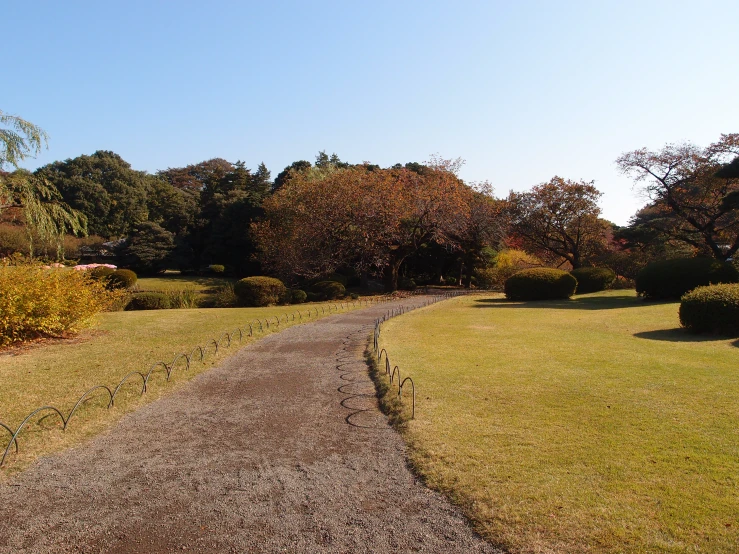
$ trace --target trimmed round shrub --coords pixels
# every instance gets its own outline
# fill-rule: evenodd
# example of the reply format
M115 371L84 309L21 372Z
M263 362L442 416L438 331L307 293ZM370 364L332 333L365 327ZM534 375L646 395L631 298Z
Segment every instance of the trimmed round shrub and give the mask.
M316 293L312 292L307 292L306 294L308 303L309 302L315 302L321 300L320 296Z
M223 274L225 271L225 266L223 265L217 264L213 264L209 266L209 270L213 273L219 274Z
M333 300L343 298L346 292L345 286L336 281L322 281L314 284L312 287L312 291L319 295L320 300Z
M157 292L145 292L143 293L135 294L130 300L126 306L126 311L143 310L169 309L171 306L170 299L166 294Z
M607 268L585 267L574 269L569 273L578 281L576 293L581 294L602 291L610 287L616 279L616 274L612 270Z
M239 301L240 305L259 307L277 304L285 297L287 290L284 284L279 279L263 276L257 276L253 277L249 277L239 280L234 286L234 291Z
M578 281L566 271L549 268L532 268L520 271L507 279L504 285L506 297L511 300L534 300L557 299L567 299L574 294Z
M293 289L291 292L291 300L293 304L297 304L304 303L307 299L307 294L305 291L298 289Z
M112 272L108 277L108 285L112 288L119 288L130 289L137 283L137 276L134 271L126 269L119 269Z
M739 335L739 284L719 284L698 287L682 296L679 311L679 318L682 326L695 333L708 332L734 336Z
M107 280L108 277L116 271L109 267L104 266L100 266L89 270L89 275L93 278L97 280L103 281Z
M650 263L639 272L636 277L636 290L638 294L650 299L658 299L679 298L689 291L699 286L706 286L712 284L739 282L739 273L731 264L710 258L674 258Z

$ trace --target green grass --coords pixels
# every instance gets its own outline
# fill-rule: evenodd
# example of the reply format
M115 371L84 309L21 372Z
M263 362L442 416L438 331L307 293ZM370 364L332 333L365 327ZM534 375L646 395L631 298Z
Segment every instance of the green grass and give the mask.
M189 352L197 345L205 345L213 338L218 339L222 332L242 328L255 319L302 312L304 322L317 319L314 308L312 317L307 319L310 303L298 306L277 306L261 308L192 309L105 313L100 315L93 329L85 331L76 338L28 347L15 348L0 354L0 421L15 429L33 409L47 405L57 406L66 416L82 393L96 385L115 387L123 376L134 370L145 372L157 361L172 362L176 352ZM212 355L212 346L204 364L195 361L186 372L183 364L178 364L167 384L164 371L153 373L146 395L140 396L141 380L131 379L117 397L115 407L105 409L109 396L104 392L93 397L74 416L67 430L61 432L58 416L42 418L26 427L19 437L20 455L11 454L0 472L0 479L23 468L39 456L68 447L109 427L124 414L165 394L238 350L238 336L231 348L220 348L218 358ZM273 317L270 330L259 331L252 340L245 336L241 345L287 326L284 319L277 328ZM0 458L10 437L4 429L0 428Z
M219 287L227 284L236 282L236 279L223 277L203 276L196 276L172 274L168 274L158 277L145 277L139 278L136 285L136 289L140 291L155 292L163 292L177 288L191 288L200 293L207 293Z
M645 303L626 290L580 296L570 301L515 303L498 298L475 296L451 300L386 322L380 344L389 351L391 363L414 378L418 394L416 418L401 427L410 447L411 462L430 486L444 492L460 504L484 536L517 552L737 552L739 535L739 340L691 335L678 328L677 303Z

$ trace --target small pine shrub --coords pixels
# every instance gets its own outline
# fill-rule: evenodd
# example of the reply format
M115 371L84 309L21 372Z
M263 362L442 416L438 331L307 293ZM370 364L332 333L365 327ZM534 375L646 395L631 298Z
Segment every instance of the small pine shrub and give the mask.
M504 286L506 297L511 300L534 300L557 299L567 299L574 294L577 284L576 278L564 271L550 268L532 268L520 271L507 279Z
M349 295L352 300L356 300L360 297L358 293L353 292L349 294Z
M109 267L103 266L99 266L89 270L90 276L95 279L103 281L107 281L108 277L113 274L115 270Z
M682 326L695 333L710 332L726 335L735 336L739 335L739 284L719 284L707 286L700 286L682 296L679 311L679 318Z
M577 293L580 294L602 291L610 287L616 279L616 274L610 269L606 268L585 267L574 269L569 273L577 279Z
M257 276L253 277L249 277L239 280L234 286L234 291L239 301L240 305L257 307L278 304L285 295L287 290L284 284L279 279L263 276Z
M214 264L209 266L209 270L213 273L219 274L223 274L225 271L225 266L223 265L218 264Z
M636 281L636 290L638 294L650 299L666 299L673 298L677 299L689 291L699 286L706 286L712 284L739 282L739 273L731 264L710 258L674 258L650 263L637 274Z
M304 303L307 299L307 295L305 291L298 289L292 289L291 292L291 303L296 304Z
M125 309L128 311L141 310L148 310L169 309L171 306L169 297L165 293L155 292L144 292L133 295Z
M320 300L335 300L344 297L346 292L345 286L336 281L322 281L314 284L312 287L313 292L319 295Z
M60 336L68 332L74 332L86 326L95 314L112 308L126 294L122 291L108 291L103 283L91 277L88 272L62 269L45 269L38 264L15 262L0 264L0 347L36 338Z
M137 276L134 271L126 269L120 269L116 270L108 276L108 283L111 288L129 289L133 288L137 281Z

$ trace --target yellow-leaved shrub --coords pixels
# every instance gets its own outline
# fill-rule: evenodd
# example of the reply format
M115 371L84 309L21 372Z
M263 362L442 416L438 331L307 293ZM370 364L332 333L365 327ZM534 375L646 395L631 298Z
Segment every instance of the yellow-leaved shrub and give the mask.
M88 272L57 268L46 269L37 264L14 262L0 263L0 347L27 340L42 337L58 336L79 330L89 324L93 315L118 305L125 292L107 290L102 282L91 277Z
M478 269L476 273L478 287L483 288L497 290L502 290L506 280L520 270L544 266L543 262L537 257L522 250L514 249L507 249L499 252L492 263L487 267Z

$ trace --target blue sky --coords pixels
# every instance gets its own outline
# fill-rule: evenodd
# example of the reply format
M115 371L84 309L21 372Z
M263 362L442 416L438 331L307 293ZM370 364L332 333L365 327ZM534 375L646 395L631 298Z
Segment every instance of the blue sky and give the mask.
M620 153L645 146L656 149L668 142L690 141L703 146L718 140L721 133L739 132L736 22L739 18L739 1L440 2L391 1L345 2L155 2L6 2L2 9L5 53L0 109L37 123L50 134L49 150L24 165L29 168L101 149L116 151L135 168L152 172L217 157L244 161L254 169L262 160L274 175L299 158L312 161L319 150L336 153L347 162L369 161L385 166L400 162L428 160L430 153L467 160L460 176L469 182L489 180L501 197L511 190L523 190L556 176L594 181L603 194L603 216L622 225L645 202L613 165Z

